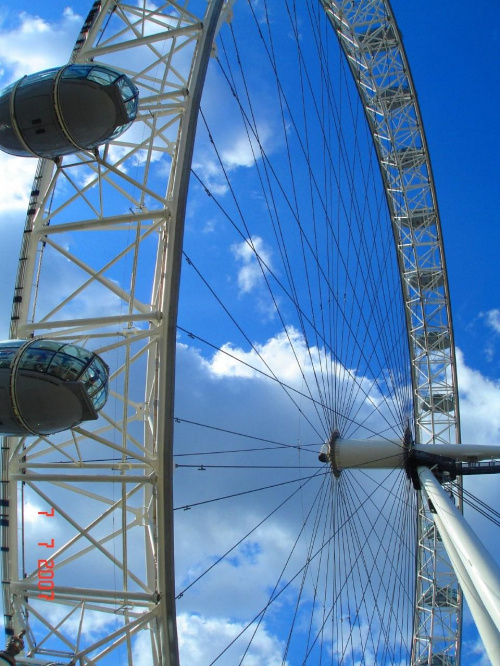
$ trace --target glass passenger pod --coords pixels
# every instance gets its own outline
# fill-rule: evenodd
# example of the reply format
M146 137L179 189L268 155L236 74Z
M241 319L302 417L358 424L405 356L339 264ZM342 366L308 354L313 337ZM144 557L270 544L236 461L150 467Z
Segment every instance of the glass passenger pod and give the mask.
M68 65L61 68L51 69L25 77L7 87L0 92L0 150L18 156L32 156L51 158L73 153L79 150L91 150L104 143L113 140L127 129L136 117L138 105L138 90L129 77L113 69L100 65Z
M0 435L23 435L30 434L47 435L73 427L84 421L98 419L98 412L106 402L108 395L109 368L99 356L88 350L71 344L48 340L8 340L0 343Z

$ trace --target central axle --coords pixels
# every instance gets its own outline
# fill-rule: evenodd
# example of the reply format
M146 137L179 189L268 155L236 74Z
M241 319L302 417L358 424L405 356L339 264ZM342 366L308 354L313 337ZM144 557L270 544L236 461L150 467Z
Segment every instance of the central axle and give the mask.
M328 441L324 444L318 457L321 462L329 463L335 476L339 476L342 470L355 468L372 469L389 469L404 468L408 471L412 467L421 466L436 468L442 472L449 472L455 476L465 474L480 474L498 472L500 467L500 445L442 444L412 444L409 436L399 440L385 439L342 439L336 429Z

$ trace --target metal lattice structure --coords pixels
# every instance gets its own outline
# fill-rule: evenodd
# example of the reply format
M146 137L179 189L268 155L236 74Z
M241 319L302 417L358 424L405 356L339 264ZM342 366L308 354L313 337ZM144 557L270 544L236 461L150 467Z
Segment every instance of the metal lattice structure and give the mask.
M141 91L141 106L132 133L94 153L84 152L58 161L40 161L31 194L15 290L11 337L48 337L91 345L112 360L111 400L95 426L85 424L59 436L24 439L5 438L2 463L4 519L2 525L3 593L8 635L26 628L26 654L31 659L55 659L67 663L135 663L149 653L150 664L178 664L174 595L172 538L173 522L171 493L172 453L173 355L182 225L192 147L202 84L222 2L213 3L203 25L195 15L169 2L153 8L109 0L97 1L92 7L73 52L71 62L127 63L127 71ZM76 283L63 286L64 297L48 304L41 286L51 266L61 261L79 274ZM19 522L17 512L27 496L42 507L32 534ZM49 557L58 594L55 601L39 587ZM102 301L101 315L85 317L85 299ZM165 193L165 178L153 169L162 160L171 173ZM149 273L148 292L139 289L138 272ZM88 233L103 240L89 253ZM96 627L93 640L87 640L91 624ZM103 578L96 573L96 563L106 572ZM26 541L39 545L23 551ZM84 503L86 511L81 515L76 508ZM18 529L23 531L18 545ZM134 645L140 635L140 647Z
M393 225L403 283L411 353L415 422L415 440L421 443L456 443L460 442L458 399L450 303L438 209L429 156L415 90L399 32L389 3L381 1L373 3L323 2L344 49L366 111L379 159ZM459 660L460 630L460 596L456 579L425 502L421 503L419 511L419 533L413 664L430 664L433 656L444 664ZM438 599L442 591L447 591L445 604Z
M154 8L112 0L97 1L88 15L70 62L98 62L121 67L141 90L139 117L130 133L95 153L80 153L56 162L40 161L31 195L14 298L11 337L50 337L88 345L112 361L112 399L94 429L86 424L53 438L6 439L2 460L4 520L2 524L3 589L7 631L16 633L27 626L27 654L33 658L58 660L62 663L138 663L138 648L150 650L152 664L178 664L175 620L172 501L171 496L174 365L182 232L198 106L213 37L233 3L211 2L203 21L187 7L165 2ZM375 143L393 226L405 302L411 360L416 440L423 444L459 442L459 418L450 306L438 211L427 147L413 84L393 13L387 1L355 3L322 1L354 76ZM461 599L456 580L426 504L420 503L418 523L418 555L412 665L459 663ZM39 563L50 547L42 544L27 554L18 550L18 529L35 544L52 543L58 606L38 598ZM55 279L50 268L67 262L81 277L65 286L58 302L48 300L38 285ZM27 493L42 503L47 514L34 526L18 524L18 509ZM65 508L76 500L86 503L90 517L84 522ZM100 315L84 316L89 302L102 303ZM95 623L95 640L84 644L82 636ZM149 275L149 294L135 277ZM103 569L95 575L95 557Z

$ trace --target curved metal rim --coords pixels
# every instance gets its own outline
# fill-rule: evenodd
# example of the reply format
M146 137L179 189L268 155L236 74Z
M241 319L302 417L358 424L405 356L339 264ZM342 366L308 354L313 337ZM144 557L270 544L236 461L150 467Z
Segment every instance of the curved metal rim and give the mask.
M75 588L59 588L60 596L72 605L79 604L78 599L105 603L120 602L125 608L135 601L146 612L132 613L122 630L114 631L107 639L83 650L83 656L113 639L119 645L124 636L131 637L142 627L152 631L153 663L178 664L173 575L172 522L171 499L171 451L168 432L173 426L173 419L166 420L167 404L173 401L173 393L168 391L166 379L158 397L164 404L165 409L156 409L157 431L156 453L164 447L157 461L152 450L149 466L145 465L144 476L127 475L130 482L143 486L145 494L144 506L153 505L154 525L144 522L144 540L147 545L152 536L154 543L148 547L155 551L155 557L146 563L148 580L143 582L153 590L153 594L122 592L111 593L97 590L83 590L75 598ZM54 162L43 159L39 161L31 196L18 269L11 323L11 337L43 336L44 322L29 323L31 301L36 300L38 251L39 244L45 245L42 234L36 232L51 223L40 206L64 167L61 160L56 161L58 168L54 176ZM172 16L168 14L164 25L169 27L157 39L171 39L174 44L177 36L185 37L186 44L195 43L198 47L192 48L190 73L185 85L176 93L160 80L159 85L164 86L155 100L152 86L148 104L156 104L154 112L162 111L161 105L175 105L179 121L177 142L184 141L187 145L195 139L193 122L197 117L196 96L191 93L190 104L185 103L189 87L202 87L202 65L197 60L208 61L214 32L219 18L216 12L211 23L211 34L191 13L178 9L179 23L184 22L178 30L172 27ZM17 545L17 483L8 483L11 472L19 472L10 466L20 450L20 441L11 439L3 452L2 484L5 519L1 527L4 606L7 610L6 633L16 633L23 623L23 598L36 594L36 587L17 578L18 558L24 557ZM69 63L86 62L94 57L94 37L98 37L104 22L119 8L116 0L97 0L84 24ZM167 339L162 333L168 318L162 316L163 308L169 309L168 298L177 300L172 284L162 278L162 289L157 293L153 285L152 305L139 315L124 315L123 322L141 320L150 321L149 335L152 340ZM164 207L144 217L166 233L171 230L172 194L176 177L189 175L189 169L172 167L167 197L157 197L156 204ZM142 9L129 8L132 18L140 22ZM183 193L175 193L175 204L180 210L182 196L186 197L186 186ZM163 268L163 260L160 252L155 281ZM144 7L144 22L155 13ZM162 25L153 15L153 26L159 31ZM214 11L220 11L224 0L219 0ZM185 152L176 151L175 160L181 159ZM154 370L149 379L153 385L157 378ZM78 322L82 331L87 325L83 319ZM12 603L11 594L18 595L18 603ZM182 226L184 215L180 212L178 226ZM163 244L163 234L158 234L160 248ZM167 469L160 474L162 459ZM167 351L160 344L162 357ZM175 350L175 322L173 322L174 344ZM75 430L75 439L83 435ZM146 45L150 38L143 38L142 43ZM163 374L168 363L162 362ZM166 2L164 8L170 9L171 3ZM110 50L120 50L120 44ZM184 103L177 104L181 96ZM170 68L170 61L163 66ZM96 153L94 160L101 160ZM191 113L185 113L191 105Z
M376 149L392 223L398 257L406 315L411 365L416 440L422 443L460 443L460 425L455 353L448 282L437 200L427 144L415 88L399 31L389 1L352 3L347 0L321 0L334 28L349 65L361 99ZM448 560L432 529L433 522L425 506L420 501L419 516L419 540L417 554L417 576L412 664L427 664L431 654L455 655L459 664L461 623L461 602L460 595L452 617L443 618L442 609L424 601L424 593L429 600L428 587L423 588L424 570L427 565L424 553L431 539L433 549L439 549L441 559ZM433 636L441 641L433 653ZM448 637L448 645L443 648L442 636ZM431 589L438 586L438 582L432 582Z

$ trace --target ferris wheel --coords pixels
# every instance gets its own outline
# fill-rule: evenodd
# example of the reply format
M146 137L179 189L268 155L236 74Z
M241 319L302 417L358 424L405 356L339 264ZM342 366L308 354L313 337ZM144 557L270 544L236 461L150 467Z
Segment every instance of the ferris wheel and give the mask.
M8 636L25 631L21 664L352 664L362 662L452 666L459 663L462 598L458 580L477 591L466 601L483 620L481 634L492 655L499 649L498 617L465 564L444 517L452 495L461 506L461 474L495 468L498 450L460 447L459 417L451 314L437 203L421 117L399 32L389 2L284 2L281 7L227 1L140 3L98 0L91 7L67 67L20 81L10 89L6 115L37 86L53 86L59 151L53 152L42 122L14 128L23 153L41 156L30 197L14 297L10 342L0 354L13 403L11 428L2 451L2 544L3 596ZM103 115L82 113L85 86L117 112L105 138L78 134L64 115L64 95L86 123ZM32 386L42 378L53 386L60 414L76 395L86 406L67 422L30 420ZM499 588L487 556L481 552L488 589ZM40 388L36 400L49 397L49 387Z

